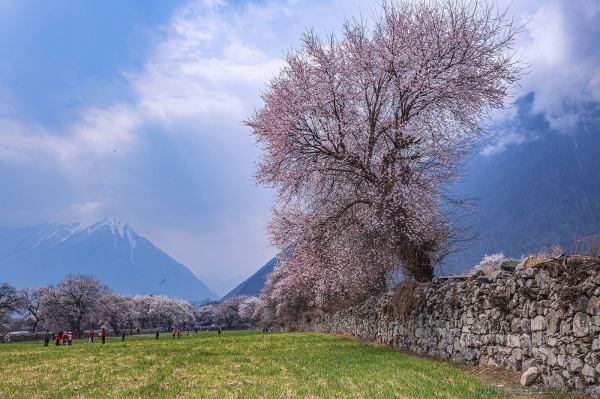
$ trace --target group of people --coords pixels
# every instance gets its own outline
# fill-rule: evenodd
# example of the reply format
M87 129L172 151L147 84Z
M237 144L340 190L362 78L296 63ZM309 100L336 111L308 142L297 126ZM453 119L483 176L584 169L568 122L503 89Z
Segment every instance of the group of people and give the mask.
M172 336L174 340L175 338L176 335L178 339L181 337L181 329L177 328L173 328L172 331ZM191 333L191 328L190 326L186 326L186 336L189 336ZM194 330L197 335L198 332L198 327L196 326L194 326ZM158 340L158 335L159 331L157 330L156 335L157 333L156 337Z
M181 336L181 329L177 328L172 328L171 332L174 340L177 335L178 340ZM189 337L192 333L191 334L192 329L189 325L185 327L187 337L188 335ZM158 341L160 334L161 328L158 328L155 333L155 337ZM198 335L199 328L195 325L193 329L196 335L197 333Z
M274 327L273 325L269 326L267 325L263 325L262 328L262 332L264 333L268 333L269 331L272 332L274 331Z
M54 340L56 346L61 346L61 340L63 346L72 346L74 335L73 331L67 331L51 332L47 329L44 335L44 345L45 347L49 346L50 341ZM101 338L102 344L105 344L107 330L103 327L102 330L98 332L98 336ZM172 328L172 334L173 340L177 336L178 340L181 336L181 329L177 328ZM263 333L272 332L274 331L272 326L263 325L262 328ZM88 343L94 343L94 331L88 331ZM10 333L7 333L3 338L4 343L10 342ZM187 336L191 335L192 328L190 326L186 326L186 334ZM125 341L126 330L122 330L122 341ZM199 330L197 326L193 326L195 332L197 335ZM157 328L156 333L156 339L159 339L159 331ZM221 327L217 327L218 334L221 334ZM141 330L137 328L135 333L140 334ZM129 334L133 335L133 329L131 329Z
M47 347L52 337L55 342L55 346L60 346L62 341L62 346L72 346L72 343L74 335L72 331L67 331L63 332L63 331L52 333L47 329L44 335L44 346Z
M65 332L61 331L57 332L51 332L47 329L44 335L44 346L47 347L52 339L55 341L55 346L60 346L62 341L62 345L67 346L72 346L72 343L74 335L73 331L69 331ZM98 332L98 336L102 339L102 344L105 344L107 330L103 327L102 330ZM172 334L173 340L177 336L178 340L181 336L181 329L177 328L172 328ZM94 343L94 331L88 331L88 343ZM191 335L192 328L190 326L186 326L186 334L187 336ZM4 338L5 343L10 340L10 336L8 332ZM122 341L125 341L126 331L125 328L122 332ZM197 335L199 330L197 326L193 326L195 332ZM156 333L156 339L159 339L159 331L157 328ZM138 335L141 331L140 328L135 329ZM133 335L133 329L131 329L129 333ZM219 326L218 332L220 335L221 329ZM263 332L265 332L265 326L263 326Z
M61 346L61 338L62 340L62 346L72 346L72 342L74 337L73 331L64 332L62 331L52 333L47 329L44 335L44 346L47 347L51 339L53 338L55 342L55 346ZM106 329L104 327L99 333L103 344L105 344L106 333ZM88 336L88 343L93 343L94 335L94 331L89 331Z

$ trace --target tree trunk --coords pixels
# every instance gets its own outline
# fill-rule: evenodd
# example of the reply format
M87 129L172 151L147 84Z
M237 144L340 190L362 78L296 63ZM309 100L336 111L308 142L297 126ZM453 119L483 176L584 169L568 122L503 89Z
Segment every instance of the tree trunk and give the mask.
M420 282L427 282L432 280L434 276L434 270L430 254L433 252L434 244L430 242L418 245L414 245L410 244L405 246L402 255L404 266L409 275L408 277Z
M118 337L118 323L112 322L114 323L110 323L111 326L116 337L117 335Z

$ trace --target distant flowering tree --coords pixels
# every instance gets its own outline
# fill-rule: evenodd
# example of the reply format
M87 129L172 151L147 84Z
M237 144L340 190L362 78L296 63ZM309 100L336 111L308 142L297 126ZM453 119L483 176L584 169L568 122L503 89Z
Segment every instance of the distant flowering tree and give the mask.
M48 286L39 286L37 287L28 287L19 289L18 294L20 298L20 309L24 316L24 321L31 323L31 331L35 332L39 324L45 321L47 314L46 304L47 300Z
M187 301L174 298L169 298L163 295L154 295L152 297L150 309L149 308L150 317L159 322L163 323L166 328L181 326L185 324L191 324L194 320L194 316L192 312L191 306Z
M132 328L134 322L139 316L137 305L133 297L118 293L111 293L101 297L97 305L97 317L100 322L105 323L113 329L115 335L119 334L119 330L127 327Z
M47 316L50 320L53 327L60 328L67 326L78 336L82 331L81 326L84 321L92 318L99 300L110 292L107 286L101 284L95 276L85 275L67 275L64 279L55 286L49 286L45 295Z
M273 78L262 95L264 106L246 121L263 150L256 174L259 183L276 188L277 194L268 228L273 245L291 253L278 267L288 269L274 274L270 289L279 291L278 295L290 295L313 306L323 306L336 301L353 302L385 288L386 276L399 270L407 277L425 282L433 277L435 264L449 249L458 226L453 211L463 200L450 195L449 186L459 178L465 163L489 136L483 126L492 110L504 108L512 88L522 74L521 63L513 53L514 38L522 29L503 13L497 14L495 1L430 0L399 0L391 3L384 2L371 21L353 20L345 22L339 39L333 34L324 40L311 31L303 35L301 48L288 53L279 76Z
M245 323L253 323L257 320L254 317L254 313L259 305L260 301L258 297L251 296L246 298L240 303L239 308L239 312L238 310L240 322Z
M248 298L244 296L235 296L230 298L229 298L220 303L216 305L215 318L218 322L226 324L227 328L231 328L234 322L240 319L239 313L240 305Z
M7 283L2 283L0 286L0 323L5 322L7 318L9 318L11 314L17 311L21 308L22 304L21 298L16 288Z
M507 260L502 252L490 255L484 255L483 259L473 268L472 273L476 273L480 271L486 273L486 272L495 271L504 260Z
M195 320L198 324L203 325L208 325L212 324L215 320L216 315L217 311L217 304L209 304L207 305L201 306L194 309L194 314Z
M283 302L279 299L276 299L273 294L269 289L265 287L259 297L259 300L252 316L255 321L260 322L272 321L276 319L276 311L277 303ZM270 276L267 280L267 283L270 279Z
M152 295L136 295L133 299L136 309L138 317L137 321L142 328L154 327L158 325L156 320L153 319L153 316L150 311L152 307Z

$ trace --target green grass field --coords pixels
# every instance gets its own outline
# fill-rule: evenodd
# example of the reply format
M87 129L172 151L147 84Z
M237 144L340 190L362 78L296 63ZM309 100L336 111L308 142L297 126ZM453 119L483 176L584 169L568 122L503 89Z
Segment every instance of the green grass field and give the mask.
M173 340L169 334L162 334L158 342L151 336L127 337L125 343L119 338L109 338L104 346L98 341L89 345L86 340L75 340L72 347L44 347L42 342L0 344L0 397L39 397L58 398L79 397L154 398L469 398L491 398L500 396L481 391L481 383L449 364L410 356L385 348L373 346L343 337L320 334L294 333L265 334L253 331L226 331L220 335L205 332L189 337Z

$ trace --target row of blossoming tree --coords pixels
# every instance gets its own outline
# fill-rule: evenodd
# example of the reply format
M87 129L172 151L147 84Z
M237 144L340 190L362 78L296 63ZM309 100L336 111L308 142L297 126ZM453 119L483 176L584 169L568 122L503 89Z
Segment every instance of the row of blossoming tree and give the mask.
M66 330L74 331L78 335L87 330L93 330L103 327L114 330L115 334L124 329L154 329L160 326L166 328L188 326L192 327L217 323L230 327L234 324L249 323L252 319L258 298L234 297L220 303L216 302L199 307L184 300L158 295L140 295L132 296L111 292L108 287L101 284L94 276L80 275L69 275L56 285L52 285L18 289L6 283L0 284L0 329L37 331L48 329L53 331Z
M351 19L344 24L340 35L330 34L322 38L311 30L303 35L301 48L287 52L284 66L261 93L264 104L245 124L250 127L262 152L255 176L258 183L274 188L276 193L268 229L272 244L281 251L280 264L269 277L262 295L264 314L276 318L287 318L318 309L329 310L356 303L385 290L390 277L399 275L419 281L428 281L434 276L435 266L467 238L463 217L471 201L454 194L451 186L459 180L465 164L492 136L486 126L492 111L507 108L512 89L523 73L523 65L514 48L515 37L524 28L498 9L496 2L460 0L417 1L399 0L379 3L371 19Z

